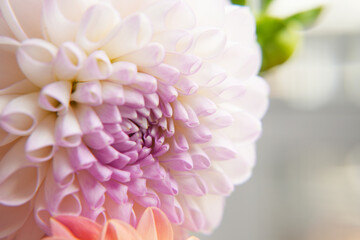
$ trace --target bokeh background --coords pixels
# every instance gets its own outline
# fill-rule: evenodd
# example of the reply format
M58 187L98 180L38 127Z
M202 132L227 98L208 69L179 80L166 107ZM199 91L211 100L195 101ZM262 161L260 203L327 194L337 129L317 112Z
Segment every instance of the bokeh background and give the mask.
M251 179L243 185L237 187L235 191L227 200L223 221L219 228L210 236L199 236L203 240L239 239L244 240L360 240L360 0L275 0L270 9L273 15L284 16L322 4L326 7L316 26L305 32L303 42L293 57L285 64L269 72L266 77L271 87L271 100L269 110L263 120L263 135L257 145L257 163Z

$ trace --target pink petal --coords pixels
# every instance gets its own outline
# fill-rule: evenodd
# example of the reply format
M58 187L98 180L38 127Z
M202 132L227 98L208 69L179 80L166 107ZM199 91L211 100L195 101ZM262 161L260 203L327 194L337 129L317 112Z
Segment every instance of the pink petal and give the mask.
M161 205L160 207L163 212L164 210L164 212L172 223L178 224L182 224L184 220L184 213L181 206L177 200L175 196L164 194L159 193L158 195L159 195L161 201Z
M78 179L82 192L87 203L91 208L97 208L103 205L103 204L105 200L105 196L104 194L106 191L105 187L104 187L97 181L91 175L84 171L78 173Z
M97 161L97 160L86 146L82 143L77 147L69 148L67 148L67 150L68 156L71 162L72 167L76 170L87 169L91 167L93 163Z
M89 133L95 132L103 129L103 126L101 121L94 110L90 107L82 104L78 104L74 109L77 119L81 128L81 130L84 134Z
M82 65L81 69L79 71L77 78L80 81L91 81L102 80L108 78L112 72L112 66L110 61L108 57L104 51L99 51L99 50L91 53L87 58Z
M76 84L76 88L75 92L73 92L70 99L79 103L83 103L87 105L96 106L102 104L102 92L101 85L99 81L91 81L89 82L79 82Z
M180 74L179 70L176 68L172 66L165 64L162 63L158 65L151 67L140 67L139 71L140 70L155 77L162 83L166 85L173 85L178 81Z
M179 187L179 191L183 192L181 193L197 196L202 196L206 194L208 190L206 182L194 172L193 173L189 172L180 172L175 175L176 182L178 183Z
M110 104L123 105L125 102L123 89L122 85L115 83L104 81L101 82L102 88L101 86L102 90L103 101L106 103Z
M138 73L135 80L133 84L129 85L132 87L136 89L137 89L143 93L148 94L154 93L156 91L157 87L157 79L154 77L150 75L142 73Z

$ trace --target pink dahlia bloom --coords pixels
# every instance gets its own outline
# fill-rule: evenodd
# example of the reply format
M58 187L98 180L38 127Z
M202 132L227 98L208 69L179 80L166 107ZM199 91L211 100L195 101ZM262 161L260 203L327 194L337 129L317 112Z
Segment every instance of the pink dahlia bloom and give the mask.
M248 8L231 6L223 0L27 0L0 0L0 111L0 239L39 239L44 233L50 233L50 217L65 214L87 217L101 224L113 217L134 225L146 207L153 206L160 208L174 225L194 231L209 232L219 224L223 210L224 198L232 192L235 184L240 184L249 178L255 160L254 143L261 131L260 120L267 106L268 87L257 75L261 58L255 35L255 21Z
M50 237L43 238L43 240L174 240L174 233L170 222L165 215L160 209L152 207L153 208L147 208L142 215L136 228L120 220L115 219L111 219L106 222L104 226L102 226L95 222L90 220L90 219L78 216L65 215L50 219L51 233ZM197 237L190 237L186 240L199 240Z

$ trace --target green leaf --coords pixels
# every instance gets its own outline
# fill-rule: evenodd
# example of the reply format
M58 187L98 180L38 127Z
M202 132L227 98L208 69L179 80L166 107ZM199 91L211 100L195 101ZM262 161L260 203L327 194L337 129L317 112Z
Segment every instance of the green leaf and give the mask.
M267 12L266 11L273 0L261 0L261 8L263 12Z
M262 49L263 59L261 70L263 72L268 70L287 61L291 56L294 52L300 40L300 34L298 31L297 25L293 26L293 24L285 24L283 19L267 15L263 15L257 19L257 33L258 41Z
M234 4L241 5L246 5L247 1L245 0L232 0L230 1Z
M319 7L301 12L300 12L288 17L285 19L284 20L286 23L295 22L299 24L304 28L308 28L312 26L318 18L323 10L323 8L324 7L320 6Z

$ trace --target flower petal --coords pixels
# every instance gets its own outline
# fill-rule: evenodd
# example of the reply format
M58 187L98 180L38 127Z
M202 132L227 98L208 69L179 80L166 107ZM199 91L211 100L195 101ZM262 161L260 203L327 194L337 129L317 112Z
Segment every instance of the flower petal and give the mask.
M95 5L91 6L84 14L81 20L80 24L79 29L76 36L76 43L83 49L88 53L90 53L102 46L105 42L107 37L110 33L120 21L120 17L118 13L110 5L100 2Z
M42 89L39 96L39 105L46 110L54 112L66 111L69 105L70 99L71 89L72 87L70 82L64 81L57 81L47 85L43 88Z
M22 71L31 82L40 87L42 87L56 80L55 79L53 73L53 66L52 62L54 57L56 56L57 48L50 43L40 39L29 39L24 41L23 41L17 52L17 57L18 63Z
M113 219L106 222L101 234L100 240L141 240L141 238L134 228L130 225L118 220Z
M62 11L59 5L59 0L44 0L43 7L43 13L42 20L43 26L43 31L46 38L53 43L58 46L67 41L74 41L77 29L77 24L66 17Z
M46 161L52 158L56 149L55 148L55 139L54 135L55 123L56 116L54 114L50 114L42 120L32 133L27 140L25 147L26 157L31 161L35 162L39 162Z
M23 95L16 98L11 101L6 105L1 114L1 125L3 129L13 134L18 135L27 135L31 133L38 123L38 121L42 119L45 114L45 111L38 107L37 103L39 94L37 93L31 93L29 94Z
M147 208L143 214L137 226L137 230L143 239L154 240L172 240L173 238L173 233L171 225L165 214L159 209L157 208Z
M102 49L106 52L110 59L114 59L124 55L142 48L151 40L152 33L152 29L149 21L147 17L143 14L136 13L124 19L118 29L114 36Z
M96 240L98 240L101 232L101 226L98 224L86 218L79 216L61 215L56 217L56 220L66 227L77 239Z

